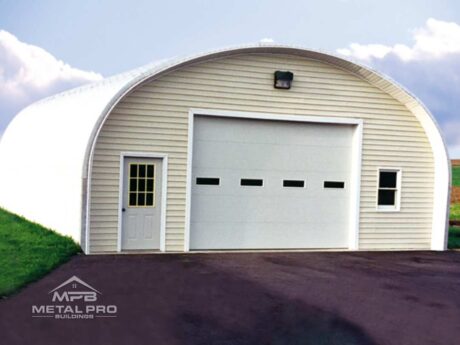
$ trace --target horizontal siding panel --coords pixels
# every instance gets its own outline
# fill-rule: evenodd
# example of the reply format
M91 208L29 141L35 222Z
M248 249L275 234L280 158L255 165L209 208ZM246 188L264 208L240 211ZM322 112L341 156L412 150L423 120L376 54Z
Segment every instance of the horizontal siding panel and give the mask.
M131 136L140 134L141 135L147 135L150 137L160 135L165 135L178 136L182 139L187 136L187 129L170 129L168 125L166 128L152 127L146 128L142 126L115 126L111 125L113 126L108 126L107 132L103 132L106 137L110 137L118 135L123 136Z
M273 83L273 72L269 74L267 73L262 74L258 72L248 70L244 71L237 70L239 71L225 69L220 66L213 67L209 65L203 68L198 66L190 68L188 71L189 74L197 74L199 75L204 74L222 77L229 80L234 80L239 77L239 80L247 80L247 82L252 83L259 81L266 82L263 84L267 85L267 81L271 86ZM330 74L319 75L304 75L304 78L296 78L296 83L297 87L303 87L302 83L314 82L339 85L347 87L350 86L357 86L362 87L368 85L365 81L358 78L338 78Z
M273 89L267 90L260 90L257 92L251 92L248 97L247 90L240 88L228 88L223 90L219 90L215 88L207 87L198 88L195 86L187 88L183 83L180 87L162 87L159 84L154 92L144 91L138 91L134 97L142 97L148 99L170 99L173 97L194 98L209 97L227 99L225 98L252 100L259 100L276 101L282 103L294 102L303 103L306 101L305 93L299 93L291 92L281 95ZM314 93L308 93L308 99L312 104L329 106L330 104L355 107L365 108L393 110L407 114L407 108L400 104L396 104L391 101L386 101L379 99L376 100L371 98L353 97Z
M416 233L411 233L389 234L387 233L371 234L364 233L360 236L361 242L359 243L364 244L377 242L384 243L398 243L402 242L415 243L429 243L431 240L431 235L430 230L426 232Z
M427 245L431 244L429 239L419 238L404 239L396 238L387 238L385 239L380 239L379 242L382 246L382 244L389 245L398 245L402 243L406 243L406 246L410 248L411 245L418 244L423 245ZM373 244L375 241L375 239L360 239L360 244L366 245L367 244Z
M120 151L136 151L147 152L151 151L156 152L176 152L180 153L186 152L187 148L186 145L177 143L173 145L169 145L166 143L160 143L155 140L151 147L149 147L149 143L145 143L137 142L139 143L130 142L129 145L123 144L127 142L122 140L117 140L117 142L109 143L105 143L103 142L99 143L101 149L114 149Z
M255 85L247 83L245 84L235 82L222 85L222 82L210 79L204 79L200 77L188 78L182 76L170 77L167 81L164 80L151 87L147 86L142 90L145 92L154 93L158 92L161 88L181 90L183 89L187 90L191 89L199 91L205 91L210 90L222 92L227 92L230 90L233 92L266 96L269 95L279 96L276 89L261 89L260 85ZM319 98L324 97L331 98L335 98L343 100L350 99L359 99L363 102L372 102L395 105L394 100L388 97L382 96L382 93L365 91L365 87L357 90L348 90L332 85L326 85L308 83L301 88L296 87L290 90L288 94L283 94L288 100L292 97L302 97L306 94ZM266 85L266 81L260 84Z
M239 56L198 64L170 73L151 83L146 84L132 92L117 105L105 123L97 141L93 163L91 198L91 251L104 253L115 252L117 248L119 164L121 151L159 152L169 155L168 180L166 245L167 251L183 251L184 241L186 177L187 173L188 116L189 108L197 108L297 115L360 118L364 120L362 182L361 188L360 249L428 249L430 245L432 197L434 172L431 147L421 126L407 108L384 92L348 72L318 61L283 55L257 55ZM391 166L403 168L403 185L402 190L401 211L397 213L376 212L377 170L381 166ZM295 74L294 86L288 93L273 89L273 71L282 67L292 70Z
M135 141L135 144L146 144L150 146L163 146L167 144L178 147L183 147L187 145L187 140L184 140L184 135L180 136L179 134L152 134L134 133L126 130L123 134L116 132L109 135L105 135L100 138L102 143L106 143L110 144L117 143L123 144Z
M232 80L226 80L225 85L222 84L222 80L217 77L197 74L191 74L183 71L181 74L172 75L166 79L161 80L154 84L144 86L143 90L154 93L160 87L170 88L183 86L184 87L200 89L202 88L206 90L210 88L224 92L230 89L235 89L244 90L249 93L254 93L258 94L262 88L268 92L275 92L267 88L268 79L243 84L240 78L235 78ZM301 90L308 94L322 94L373 99L384 100L392 99L387 97L380 91L375 91L365 87L357 86L352 86L345 88L339 84L329 83L308 82L297 86L289 91L295 94L301 94ZM272 78L270 83L272 86Z
M298 89L319 88L325 88L335 90L343 90L370 93L378 93L379 91L373 87L369 88L369 85L358 83L354 81L346 81L342 82L337 80L336 81L326 78L306 78L303 80L296 80L296 86ZM248 78L244 76L236 74L225 74L225 85L236 87L241 86L242 82L248 86L253 86L259 89L267 89L268 85L272 86L273 82L273 69L269 76L266 75L262 77ZM192 80L193 81L198 80L209 83L215 82L222 85L222 74L205 74L188 69L181 71L176 76L176 78L182 78L188 81ZM180 83L180 80L176 81Z
M380 241L375 241L361 242L360 240L360 249L363 250L421 250L429 250L432 243L428 242L414 243L412 241L397 243L388 243Z
M393 234L410 234L414 233L419 234L426 234L430 235L431 229L430 227L426 227L426 225L419 226L409 225L404 224L397 227L399 228L389 227L382 227L380 224L378 228L373 227L363 228L360 235L382 234L386 234L391 237Z
M92 234L91 239L93 241L109 241L116 242L118 237L117 235L118 234L113 232L111 233L103 233L100 232Z
M150 97L136 96L131 96L132 103L129 103L129 109L139 108L144 109L149 106L160 105L169 106L172 100L175 105L186 108L187 107L198 108L206 103L212 108L217 108L213 105L226 105L241 106L243 101L246 107L255 107L265 112L270 112L285 113L286 105L290 103L284 98L268 108L267 104L268 98L239 99L236 95L228 95L210 98L205 95L198 95L187 98L184 94L176 95L170 93L166 95L154 93ZM358 104L344 104L338 101L331 101L327 102L318 100L312 100L305 98L298 104L296 109L303 111L303 109L328 111L343 112L343 108L346 107L348 112L352 112L358 114L362 114L361 118L368 119L372 118L370 114L380 115L380 117L398 114L403 116L407 115L407 111L389 109L385 106L372 106L365 107ZM416 125L413 121L401 124L409 127ZM391 124L391 121L386 121L381 118L380 123ZM378 120L375 116L372 120ZM393 123L397 122L396 118Z
M150 106L155 105L158 111L167 111L179 113L187 109L191 105L195 106L198 104L218 104L231 106L240 105L242 100L248 106L260 106L263 112L274 112L267 109L265 102L267 98L259 98L255 97L251 100L241 99L237 95L230 93L218 98L214 98L198 93L194 96L188 96L182 93L176 95L172 89L167 95L159 92L152 93L148 96L144 94L134 95L130 96L129 100L119 107L125 111L129 110L132 117L132 109L142 109L146 111L152 111ZM339 101L329 101L311 100L308 98L303 98L300 103L294 103L297 105L287 110L290 112L294 111L301 112L314 110L321 111L333 111L339 114L345 112L349 114L359 113L361 118L370 120L383 119L390 119L405 121L410 121L412 125L418 126L418 124L407 110L391 109L387 106L364 107L362 104L350 104L350 101L345 105ZM290 104L289 99L282 97L276 104L271 106L270 109L286 109L284 104ZM172 106L170 100L174 100L174 106ZM171 118L175 118L174 114Z

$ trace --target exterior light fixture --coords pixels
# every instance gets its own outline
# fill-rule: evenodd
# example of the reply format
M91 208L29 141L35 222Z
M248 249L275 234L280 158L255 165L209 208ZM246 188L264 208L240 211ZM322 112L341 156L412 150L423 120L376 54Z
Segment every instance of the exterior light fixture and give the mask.
M289 89L291 88L291 84L293 80L293 73L288 71L275 71L274 76L274 87L278 89Z

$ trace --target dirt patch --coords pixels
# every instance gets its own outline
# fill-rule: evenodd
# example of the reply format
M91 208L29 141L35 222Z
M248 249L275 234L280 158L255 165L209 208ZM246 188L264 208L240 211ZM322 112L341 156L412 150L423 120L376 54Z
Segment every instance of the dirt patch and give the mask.
M452 187L451 198L451 204L460 203L460 187L456 186L454 186Z

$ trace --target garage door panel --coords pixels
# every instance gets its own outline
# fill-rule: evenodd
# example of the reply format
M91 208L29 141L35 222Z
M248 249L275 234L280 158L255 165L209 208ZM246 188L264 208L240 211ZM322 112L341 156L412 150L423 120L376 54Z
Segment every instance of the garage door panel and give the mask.
M350 181L352 141L355 127L347 125L330 125L198 116L195 122L193 145L190 249L247 249L280 248L346 248L348 243L350 200ZM263 186L241 186L241 178L263 179ZM219 178L219 185L204 185L196 183L196 178ZM303 181L303 187L283 187L283 180L294 180ZM343 188L325 188L324 181L343 182Z
M250 223L246 222L234 223L213 223L206 222L202 223L194 223L192 227L201 229L202 231L191 233L190 246L196 250L205 249L274 249L285 248L289 249L310 248L346 248L347 236L347 230L338 231L337 229L346 229L347 224L341 223L322 223L318 224L306 223L301 224L295 223L276 223L268 222ZM291 241L294 237L297 241ZM306 227L310 230L305 231Z
M331 147L325 155L324 147L318 146L298 146L284 145L254 144L249 145L244 143L220 142L202 142L198 141L196 144L196 150L201 154L194 159L194 163L197 168L204 167L218 166L222 168L233 169L237 168L242 170L251 169L279 169L290 170L294 164L298 170L303 170L333 165L339 167L343 165L347 167L347 162L351 159L349 147ZM221 154L226 151L226 156ZM276 161L276 165L272 164Z
M329 124L310 124L307 129L302 123L278 121L276 127L267 122L259 121L258 122L250 119L238 119L236 124L235 119L218 118L218 122L212 122L206 117L196 117L195 122L194 135L199 141L216 142L230 142L271 144L290 145L305 145L333 147L339 146L350 147L352 143L347 139L353 134L354 130L353 126L349 126ZM322 130L322 136L317 136L318 130ZM264 135L260 136L262 130Z
M279 198L274 198L263 196L249 196L242 198L241 195L197 195L193 197L196 202L194 213L194 221L199 222L209 221L212 222L254 221L277 222L308 222L315 221L318 217L318 213L321 213L325 219L319 219L323 221L339 222L346 218L348 211L348 200L338 200L333 204L339 207L331 208L331 202L326 200L321 200L317 201L312 197L308 198L304 197L293 198L289 197ZM314 207L306 207L306 205L314 205ZM213 209L213 213L208 211Z

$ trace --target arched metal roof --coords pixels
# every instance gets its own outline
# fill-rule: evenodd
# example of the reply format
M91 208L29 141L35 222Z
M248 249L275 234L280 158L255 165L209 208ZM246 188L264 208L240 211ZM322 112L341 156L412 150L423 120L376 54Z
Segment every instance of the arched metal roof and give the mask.
M426 132L434 152L436 181L435 179L434 219L439 220L432 226L446 228L447 216L447 203L449 198L450 164L445 144L436 121L427 109L416 97L392 80L369 68L341 57L324 52L289 46L266 44L256 44L229 48L203 53L184 58L176 58L155 63L44 99L29 106L19 113L9 125L0 142L0 161L2 165L0 172L0 205L40 223L68 234L79 242L86 237L78 232L86 227L87 179L90 174L93 151L97 136L106 118L117 103L134 88L184 66L209 60L235 55L253 53L273 53L290 54L321 61L335 66L352 73L384 91L405 105L418 119ZM432 237L432 249L445 249L446 236L438 231L439 235ZM56 200L47 206L40 203L49 191ZM23 194L27 192L34 193L25 199ZM65 216L56 217L55 212L59 212ZM15 189L12 184L23 186Z

